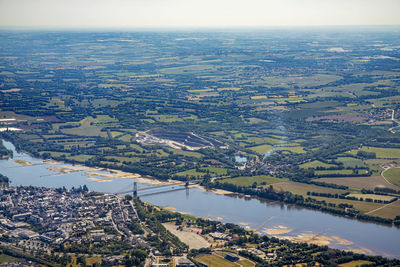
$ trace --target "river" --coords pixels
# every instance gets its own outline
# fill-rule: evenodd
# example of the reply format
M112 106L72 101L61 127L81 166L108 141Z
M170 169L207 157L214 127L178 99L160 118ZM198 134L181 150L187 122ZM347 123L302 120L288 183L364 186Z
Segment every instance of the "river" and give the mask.
M200 217L227 222L235 223L250 229L256 229L262 234L273 234L278 237L294 240L307 241L311 240L335 248L357 251L373 255L380 255L392 258L400 258L400 229L393 227L385 226L332 215L312 210L279 203L240 196L236 194L220 194L195 187L190 189L143 196L140 198L147 202L170 209ZM90 190L111 193L125 191L132 188L133 181L138 181L138 188L149 185L143 183L144 179L126 178L104 178L111 176L110 172L103 170L80 170L75 166L63 163L48 163L24 153L18 153L10 142L3 141L4 145L9 149L13 150L14 155L13 159L0 160L0 173L9 177L12 185L27 185L51 187L75 187L86 184ZM62 173L58 171L54 171L54 167L64 168L68 166L77 170L70 173ZM31 163L31 165L21 165L22 161ZM151 179L145 181L151 184Z

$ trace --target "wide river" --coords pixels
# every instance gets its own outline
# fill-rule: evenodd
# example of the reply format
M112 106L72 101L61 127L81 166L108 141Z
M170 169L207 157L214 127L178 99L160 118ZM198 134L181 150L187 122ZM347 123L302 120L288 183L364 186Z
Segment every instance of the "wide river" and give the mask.
M255 229L262 234L267 234L299 241L314 241L320 244L325 244L335 248L357 251L373 255L380 255L392 258L400 258L400 229L392 227L368 223L311 210L253 198L246 198L233 194L225 195L203 190L202 188L191 188L187 190L173 191L143 196L140 198L147 202L181 212L187 213L195 216L208 218L225 222L235 223L247 228ZM3 144L14 152L14 159L0 160L0 173L9 177L12 185L29 185L51 187L75 187L86 184L90 190L111 193L126 191L132 188L133 181L138 181L138 188L150 185L143 183L144 179L126 178L116 178L110 179L109 171L95 171L61 163L48 163L24 153L18 153L10 142L3 141ZM75 171L68 173L63 173L60 169L71 168ZM20 164L28 161L30 165Z

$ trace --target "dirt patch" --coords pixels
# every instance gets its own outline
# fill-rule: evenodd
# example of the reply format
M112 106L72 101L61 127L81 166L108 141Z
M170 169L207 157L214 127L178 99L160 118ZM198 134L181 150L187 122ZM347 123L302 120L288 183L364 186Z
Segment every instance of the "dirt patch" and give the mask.
M190 229L188 228L183 228L182 232L176 229L179 228L175 225L167 223L163 223L164 227L173 234L177 236L182 242L188 245L190 249L195 249L206 248L210 247L211 244L205 239L200 235L194 232L190 231Z

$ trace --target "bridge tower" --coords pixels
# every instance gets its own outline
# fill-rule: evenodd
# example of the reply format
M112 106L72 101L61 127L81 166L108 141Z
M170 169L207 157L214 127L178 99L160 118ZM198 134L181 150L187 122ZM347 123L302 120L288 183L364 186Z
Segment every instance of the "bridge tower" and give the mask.
M134 182L133 185L133 196L134 198L137 197L137 182Z

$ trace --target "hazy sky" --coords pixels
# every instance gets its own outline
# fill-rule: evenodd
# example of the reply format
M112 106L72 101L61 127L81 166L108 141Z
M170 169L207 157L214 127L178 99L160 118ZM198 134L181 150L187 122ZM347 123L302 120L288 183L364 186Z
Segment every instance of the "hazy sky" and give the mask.
M315 25L387 25L400 24L400 0L0 0L0 26L26 26L99 27L219 27L254 26L281 26L296 25L300 26Z

